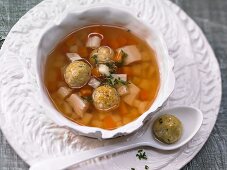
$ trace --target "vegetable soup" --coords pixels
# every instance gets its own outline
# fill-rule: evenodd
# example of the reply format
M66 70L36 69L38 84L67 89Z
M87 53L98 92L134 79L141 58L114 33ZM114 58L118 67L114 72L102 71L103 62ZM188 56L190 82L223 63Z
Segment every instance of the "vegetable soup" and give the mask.
M69 35L61 42L57 46L48 56L45 68L45 84L50 97L57 110L63 114L67 118L81 125L88 126L97 127L110 130L117 128L135 120L151 106L157 95L160 83L160 76L154 50L150 48L146 42L135 35L129 30L121 27L102 25L95 25L82 28L73 32Z

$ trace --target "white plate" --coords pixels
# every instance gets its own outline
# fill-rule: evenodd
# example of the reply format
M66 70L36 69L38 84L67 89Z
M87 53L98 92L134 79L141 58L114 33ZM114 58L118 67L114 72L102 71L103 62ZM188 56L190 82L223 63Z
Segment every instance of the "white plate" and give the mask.
M19 155L30 165L49 157L67 154L112 143L113 140L102 142L77 135L64 128L56 126L45 114L45 110L41 105L37 84L35 80L34 61L35 52L34 49L36 47L43 30L63 13L72 10L78 10L84 6L107 1L103 0L45 0L26 14L20 20L12 29L7 37L0 53L0 101L1 105L0 116L0 125L2 130L9 142ZM135 155L138 150L133 150L103 159L97 159L85 163L78 169L106 169L127 170L133 167L137 169L144 169L145 163L152 169L179 169L192 159L201 148L206 141L213 127L217 117L221 98L221 82L219 66L213 53L206 39L201 31L191 19L181 10L169 1L159 0L146 0L142 1L134 0L109 0L108 4L114 3L121 4L130 8L142 19L158 29L163 33L170 55L175 59L175 67L176 85L173 93L167 103L166 107L180 105L189 105L198 107L204 112L204 119L202 127L195 137L185 146L178 150L169 152L163 152L150 148L145 148L148 156L148 161L139 161ZM139 133L135 135L128 137L128 140L138 137Z

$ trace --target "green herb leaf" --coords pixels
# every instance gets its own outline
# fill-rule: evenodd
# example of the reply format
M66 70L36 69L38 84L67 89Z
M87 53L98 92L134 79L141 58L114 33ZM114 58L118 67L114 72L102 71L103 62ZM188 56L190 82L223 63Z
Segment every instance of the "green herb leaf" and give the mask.
M137 156L139 160L147 160L147 157L146 152L141 149L137 151L139 152L136 154L136 158Z
M131 168L131 170L135 170L135 168Z
M128 81L124 81L121 79L119 78L121 77L115 78L111 75L109 76L108 76L104 79L107 81L104 81L104 85L105 83L111 86L120 85L126 85L130 83Z
M149 166L145 165L145 170L148 170L149 168Z
M92 96L83 96L82 99L85 100L90 103L93 101L92 98Z
M111 63L106 63L106 66L108 66L110 70L110 73L116 73L118 67L116 66L115 62L109 62Z
M120 52L122 56L122 58L121 62L117 62L116 64L118 67L122 67L124 64L125 60L128 56L127 52L126 54L122 49Z
M93 55L91 58L94 62L94 64L97 64L98 62L98 58L97 60L98 56L97 55Z

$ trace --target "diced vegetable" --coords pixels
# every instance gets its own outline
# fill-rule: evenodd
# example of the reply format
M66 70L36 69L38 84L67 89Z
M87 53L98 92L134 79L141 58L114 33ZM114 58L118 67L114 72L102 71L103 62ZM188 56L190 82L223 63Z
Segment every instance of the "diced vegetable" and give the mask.
M133 72L132 70L134 76L138 76L139 77L148 75L147 74L148 72L146 71L143 72L141 66L141 64L133 64L132 67ZM142 73L146 73L146 74L144 74Z
M141 67L143 72L149 72L150 64L149 62L142 62L140 67ZM139 66L138 65L138 67L139 67Z
M98 48L100 46L101 42L102 39L98 36L90 36L87 41L86 46L92 48Z
M89 86L85 86L80 89L80 94L82 97L91 96L93 91L91 87Z
M132 120L128 117L123 117L123 124L127 124L131 122Z
M122 117L123 117L128 114L128 110L126 104L123 102L121 102L119 107L119 111L121 112L119 112Z
M122 124L123 126L122 121L118 121L117 123L116 121L117 127L118 127L122 126Z
M64 111L64 113L68 114L66 115L71 115L73 112L72 108L67 102L63 102L62 105L62 107Z
M140 106L141 101L137 99L136 98L133 102L134 106L138 108L139 104Z
M121 121L121 117L119 115L115 114L113 114L112 117L115 122L117 122Z
M114 57L113 60L118 63L122 63L123 65L122 61L123 63L123 56L121 52L117 52Z
M74 45L70 47L69 50L70 53L76 53L78 50L78 46L76 45Z
M88 84L90 86L94 88L97 88L101 83L95 78L91 78Z
M140 91L140 90L137 86L130 82L130 84L128 84L129 94L123 97L123 100L128 104L131 106L133 105L133 102L137 97Z
M98 69L99 68L93 68L91 72L93 76L98 77L102 76L101 75L101 74Z
M101 128L103 125L102 121L96 120L92 120L91 124L92 126Z
M99 72L104 75L107 76L111 75L110 74L110 70L108 66L104 64L100 64L98 67Z
M141 90L139 94L139 98L141 101L145 101L148 100L148 92L145 90Z
M89 103L81 98L80 97L80 96L76 94L73 94L68 98L66 100L73 108L76 113L77 114L81 117L83 117L83 115L87 110L89 106Z
M116 127L118 127L122 125L122 121L121 116L117 115L118 114L113 114L112 117L113 119L116 123Z
M67 86L67 84L65 82L61 81L57 83L57 87L59 88L63 86Z
M138 108L139 112L142 113L146 111L148 104L148 102L144 102L146 101L142 102L141 103Z
M135 107L137 107L139 112L142 113L145 111L146 111L148 104L148 102L146 101L134 100L133 104L134 104Z
M51 97L55 104L58 106L62 105L63 100L61 99L60 98L56 91L52 93L51 92Z
M130 119L131 121L140 116L140 115L137 108L135 107L131 107L131 109L130 109L128 114L123 117L131 118Z
M135 45L128 45L130 46L125 46L117 49L118 52L122 51L121 50L125 52L128 56L124 59L124 64L127 65L137 61L139 61L143 58L142 57L138 49Z
M118 86L117 90L120 96L127 95L129 92L128 87L125 85L123 85L119 87Z
M122 67L125 63L125 59L129 56L122 50L118 51L120 50L118 50L114 57L114 60L119 67Z
M143 56L143 60L146 61L152 61L152 58L147 51L142 51L141 54Z
M132 78L132 82L137 85L140 84L141 78L133 76L135 77Z
M75 53L68 53L66 54L68 58L71 62L82 59L79 54Z
M148 79L141 79L140 83L138 85L140 88L145 89L149 89L151 85L150 80Z
M66 87L60 87L57 92L58 96L62 99L64 99L69 96L72 92L72 90L70 88Z
M153 77L155 76L155 68L151 67L150 68L148 72L147 77L150 77L148 78Z
M83 125L87 125L91 122L93 115L88 113L84 113L84 115L81 122Z
M102 120L108 115L110 115L110 113L99 112L98 114L98 118L101 120Z
M118 79L120 78L120 80L125 81L127 81L127 74L112 74L113 78Z
M140 116L138 112L137 108L133 107L130 111L130 112L129 114L130 118L134 119Z
M81 119L81 117L77 114L73 112L71 116L72 119L75 120Z
M127 74L127 76L133 76L133 72L131 68L129 67L123 67L120 69L118 70L125 74Z
M103 127L106 129L111 129L116 128L117 124L116 123L113 119L111 115L107 116L103 119Z

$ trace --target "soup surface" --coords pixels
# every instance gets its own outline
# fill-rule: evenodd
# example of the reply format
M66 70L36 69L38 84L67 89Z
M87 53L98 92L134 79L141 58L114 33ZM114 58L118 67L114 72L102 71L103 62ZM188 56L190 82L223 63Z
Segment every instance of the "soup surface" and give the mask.
M160 78L158 67L154 51L149 47L147 43L135 35L129 30L119 27L112 26L94 25L77 30L68 36L61 42L57 46L48 56L45 69L45 84L50 97L57 110L69 119L79 124L87 126L98 127L105 129L114 129L124 125L136 119L147 110L152 104L159 90Z

